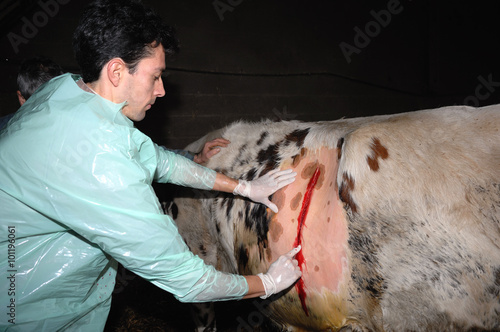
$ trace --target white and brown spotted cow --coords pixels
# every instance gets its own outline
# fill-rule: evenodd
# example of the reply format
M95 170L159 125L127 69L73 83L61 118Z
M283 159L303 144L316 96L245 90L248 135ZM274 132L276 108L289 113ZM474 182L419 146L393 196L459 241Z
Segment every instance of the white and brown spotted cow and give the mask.
M302 249L298 258L304 276L294 287L274 298L268 309L270 318L278 324L293 330L335 331L344 328L362 331L467 331L500 330L500 104L479 109L458 106L392 115L309 123L293 122L234 123L216 134L230 140L231 144L210 160L207 166L235 178L251 180L273 169L293 169L298 172L297 181L273 195L272 199L279 207L278 214L246 199L229 195L190 191L191 197L175 199L174 217L190 248L219 269L244 274L264 272L275 259L300 242ZM211 135L194 144L200 146Z

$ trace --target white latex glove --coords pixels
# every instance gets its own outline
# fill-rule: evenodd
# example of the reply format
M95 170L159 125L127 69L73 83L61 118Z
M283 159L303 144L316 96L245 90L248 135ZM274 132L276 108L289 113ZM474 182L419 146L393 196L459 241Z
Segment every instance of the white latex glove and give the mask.
M252 201L264 204L277 214L278 211L277 206L269 200L269 196L283 187L295 181L295 178L297 174L290 169L280 171L276 169L269 172L263 176L252 181L240 180L238 184L233 191L233 194L250 198Z
M267 295L261 296L263 300L274 294L278 293L291 286L296 280L300 278L302 274L297 262L298 261L292 258L302 249L300 245L289 252L279 257L269 268L266 274L261 273L257 275L262 281Z

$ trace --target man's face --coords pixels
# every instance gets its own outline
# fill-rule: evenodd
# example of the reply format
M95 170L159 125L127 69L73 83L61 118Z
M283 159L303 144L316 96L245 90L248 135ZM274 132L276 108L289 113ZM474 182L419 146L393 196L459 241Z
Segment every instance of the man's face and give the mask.
M124 84L124 98L128 103L123 107L122 112L125 116L134 121L140 121L144 119L146 112L154 103L157 97L163 97L165 93L161 75L165 68L165 54L161 45L153 49L153 54L150 56L141 60L138 64L135 71L132 75L126 70Z

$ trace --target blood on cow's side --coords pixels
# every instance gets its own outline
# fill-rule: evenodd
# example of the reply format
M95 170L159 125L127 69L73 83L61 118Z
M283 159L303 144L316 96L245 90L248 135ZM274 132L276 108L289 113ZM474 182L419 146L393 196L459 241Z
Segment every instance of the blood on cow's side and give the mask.
M309 182L303 199L302 204L301 210L298 219L298 223L297 236L294 243L294 247L301 245L302 239L302 231L305 224L305 221L310 204L312 196L312 192L316 185L320 175L320 167L317 167L314 173ZM309 316L309 313L305 302L306 296L305 290L305 286L302 278L296 283L297 290L302 307L306 315ZM296 256L299 266L302 271L305 261L302 249Z

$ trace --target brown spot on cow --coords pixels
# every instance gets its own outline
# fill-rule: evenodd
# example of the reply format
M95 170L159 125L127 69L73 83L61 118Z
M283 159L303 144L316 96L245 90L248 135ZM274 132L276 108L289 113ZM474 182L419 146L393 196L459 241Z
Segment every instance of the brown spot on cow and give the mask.
M273 194L272 198L272 202L277 206L278 210L281 210L283 207L285 203L286 197L286 195L283 190L278 190L277 192Z
M319 190L322 186L325 178L326 170L324 163L319 165L320 174L318 179L317 180L315 187L315 189L317 189Z
M350 207L352 212L355 213L357 212L357 206L353 199L351 195L351 191L353 191L355 186L355 180L351 178L349 174L345 173L343 173L341 187L340 185L339 191L339 195L342 201Z
M295 211L299 206L302 199L302 193L300 192L298 192L292 199L290 202L290 207L292 211Z
M320 174L315 186L315 189L319 189L322 187L325 177L326 172L326 168L324 164L321 164L317 161L313 161L305 165L301 173L301 175L302 179L309 180L313 175L319 167L319 172Z
M378 171L379 169L379 164L378 160L379 158L386 159L388 158L389 154L387 149L383 146L378 138L373 138L372 143L370 146L372 151L372 152L371 156L367 157L367 162L369 166L372 171Z
M317 168L319 163L316 160L315 162L311 162L307 164L304 168L301 173L301 177L304 179L310 179L313 175Z
M280 223L275 220L273 220L270 222L269 229L269 233L272 241L274 242L278 242L280 238L283 233L283 227Z
M314 270L316 272L317 272L321 269L316 265L315 265Z

